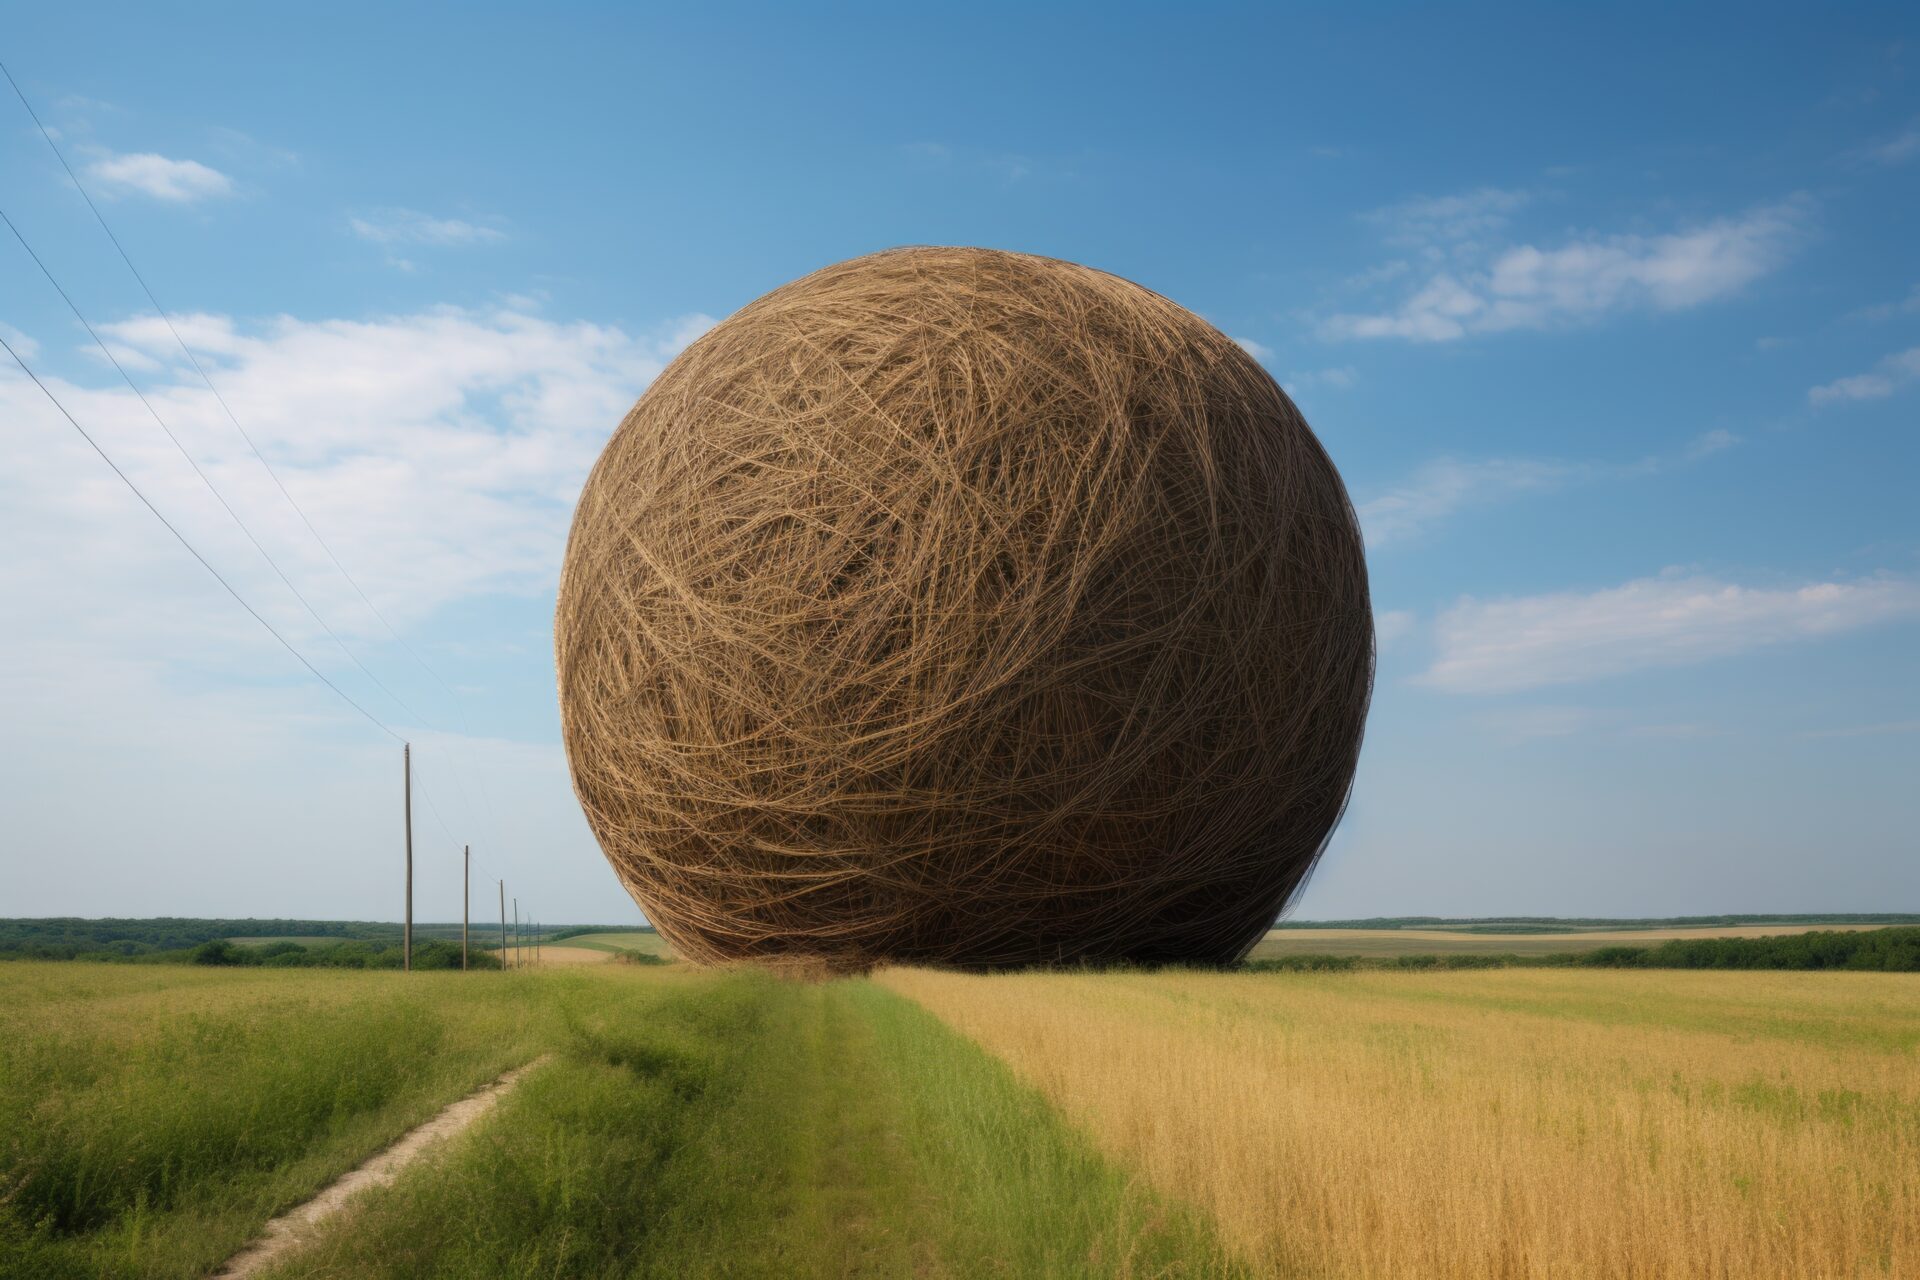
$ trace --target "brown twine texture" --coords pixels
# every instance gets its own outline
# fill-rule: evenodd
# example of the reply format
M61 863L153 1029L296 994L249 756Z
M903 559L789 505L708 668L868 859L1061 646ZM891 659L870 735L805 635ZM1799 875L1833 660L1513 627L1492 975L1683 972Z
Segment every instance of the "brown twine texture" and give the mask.
M575 516L559 592L556 643L565 742L578 796L611 864L648 917L681 954L695 961L806 959L842 968L888 961L982 966L1109 961L1224 963L1243 957L1312 870L1348 796L1371 692L1374 638L1360 531L1337 470L1283 391L1238 345L1182 307L1123 279L1066 262L981 249L911 247L839 263L766 295L715 328L673 362L624 419L589 478Z

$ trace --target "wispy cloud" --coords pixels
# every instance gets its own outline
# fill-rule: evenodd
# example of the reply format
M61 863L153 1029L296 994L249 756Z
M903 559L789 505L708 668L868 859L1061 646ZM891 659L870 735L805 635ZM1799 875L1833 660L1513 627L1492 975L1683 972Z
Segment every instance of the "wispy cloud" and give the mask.
M1901 300L1877 304L1862 308L1850 314L1849 318L1880 321L1900 315L1920 312L1920 284L1915 284Z
M1369 548L1415 537L1433 525L1463 509L1487 503L1515 494L1548 490L1565 482L1577 469L1568 464L1536 459L1494 459L1471 461L1443 458L1425 464L1406 483L1361 503L1357 509Z
M1620 713L1590 707L1540 704L1505 708L1483 712L1473 717L1473 723L1497 737L1515 743L1570 736L1618 721Z
M1328 335L1341 338L1394 338L1430 342L1454 341L1475 334L1554 327L1631 309L1682 310L1727 296L1783 263L1810 220L1811 203L1800 197L1664 234L1581 235L1548 249L1529 244L1481 250L1472 238L1502 229L1516 204L1461 196L1458 204L1400 219L1395 235L1435 245L1450 239L1458 242L1409 294L1384 310L1335 314L1323 326Z
M361 238L383 246L417 246L451 248L473 247L504 242L507 234L497 226L455 218L444 218L405 208L392 208L348 218L350 227Z
M1271 360L1275 354L1272 349L1253 339L1242 337L1232 337L1232 341L1257 360L1264 363Z
M1887 398L1905 384L1920 376L1920 347L1914 347L1885 357L1869 372L1848 376L1808 390L1808 403L1816 408L1845 403Z
M1889 167L1903 164L1920 155L1920 122L1916 122L1897 135L1864 148L1856 154L1860 157L1873 163Z
M87 174L111 194L137 193L171 203L188 203L231 195L235 184L226 174L193 160L177 160L153 153L115 153L102 151L86 165Z
M1323 388L1339 390L1351 389L1358 382L1358 372L1353 366L1339 366L1316 370L1296 371L1289 373L1283 381L1283 388L1291 394L1301 391Z
M1374 619L1376 646L1381 652L1394 647L1412 631L1417 621L1415 614L1407 610L1377 610Z
M1681 447L1628 462L1572 461L1544 458L1502 458L1467 460L1444 456L1422 465L1406 481L1359 502L1357 509L1370 549L1410 540L1457 513L1522 495L1551 492L1572 484L1659 474L1688 466L1736 447L1743 439L1730 429L1714 428L1695 437Z
M900 152L918 166L927 170L970 171L995 177L1009 184L1016 183L1032 177L1070 178L1074 176L1073 168L1055 162L1044 162L1035 157L1020 153L996 151L972 147L958 147L935 141L923 141L904 145Z
M1473 191L1438 197L1422 197L1363 215L1364 220L1382 229L1389 244L1419 249L1477 240L1506 228L1514 214L1536 199L1534 193L1523 190L1484 187Z
M1809 731L1800 736L1813 739L1844 738L1920 733L1920 720L1905 720Z
M1695 461L1723 452L1741 443L1741 437L1730 429L1716 428L1703 433L1690 442L1681 456L1686 461Z
M9 345L25 359L32 360L36 358L40 350L39 343L29 335L7 323L0 321L0 335L5 337Z
M225 127L215 127L210 130L212 146L217 153L234 162L242 169L293 169L300 165L300 157L295 151L264 142L243 131Z
M1453 693L1497 693L1588 681L1644 669L1686 665L1778 644L1839 633L1920 613L1920 582L1892 576L1779 588L1747 587L1707 577L1670 573L1592 592L1566 592L1494 601L1464 599L1441 614L1435 624L1436 657L1420 682Z

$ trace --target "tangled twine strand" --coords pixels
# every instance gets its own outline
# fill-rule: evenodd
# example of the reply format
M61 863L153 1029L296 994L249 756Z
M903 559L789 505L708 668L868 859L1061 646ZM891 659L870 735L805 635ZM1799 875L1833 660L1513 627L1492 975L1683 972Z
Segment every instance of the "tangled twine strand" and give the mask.
M850 260L775 290L722 323L673 361L623 421L585 485L566 554L555 628L564 737L579 799L612 867L661 933L690 960L810 958L843 968L889 961L987 966L1085 961L1228 963L1244 955L1310 873L1343 809L1355 768L1372 683L1373 635L1361 534L1337 471L1283 391L1239 346L1186 310L1128 281L1067 262L979 249L913 247Z

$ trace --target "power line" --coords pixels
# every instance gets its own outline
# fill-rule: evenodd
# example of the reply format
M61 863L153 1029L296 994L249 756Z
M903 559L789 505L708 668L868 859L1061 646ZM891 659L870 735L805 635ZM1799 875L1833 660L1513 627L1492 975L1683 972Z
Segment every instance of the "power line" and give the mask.
M447 682L412 647L375 604L332 549L238 419L197 357L184 341L167 309L162 305L101 212L99 208L4 62L0 62L0 69L85 203L185 356L229 420L316 542L372 613L415 662L428 672L455 703L455 713L458 718L457 696Z
M407 740L353 698L316 666L238 592L233 585L186 537L81 424L11 344L0 333L0 346L138 499L239 604L288 652L340 699L388 736L407 745ZM420 792L436 822L451 844L458 845L427 788L422 784Z
M1 219L94 342L209 492L297 600L347 658L398 707L423 724L427 719L375 674L331 626L271 554L151 402L46 263L4 209L0 208ZM421 791L436 821L451 842L457 844L427 789ZM451 776L469 811L472 807L456 773Z
M196 373L219 405L223 413L289 505L330 561L374 616L414 662L427 672L448 696L450 707L464 734L471 738L472 732L461 709L458 696L440 673L420 655L372 600L320 532L235 414L202 364L181 335L170 313L159 300L104 216L100 209L5 63L0 61L0 72L5 78L86 205ZM319 624L357 667L398 705L419 721L426 723L425 719L396 694L368 668L323 619L271 557L166 425L104 344L25 239L8 218L9 227L87 329L149 411L206 484L293 593ZM305 665L363 714L392 736L399 736L346 695L285 640L278 632L274 631L275 636ZM454 767L450 775L465 807L472 813L472 803L460 778L457 758L450 748L445 748L449 761ZM82 429L82 434L134 490L165 524L165 519L95 442ZM499 826L487 789L483 786L480 791L491 834L498 840ZM7 349L70 421L72 417L9 346ZM248 611L266 625L265 620L221 577L222 583ZM213 568L169 522L168 527L211 572Z
M146 494L80 423L5 338L0 333L0 345L62 415L143 504L240 605L313 675L362 716L393 739L404 743L405 739L349 695L309 660L270 622L243 597L239 592L160 510Z
M403 651L419 665L420 670L433 677L447 697L447 702L453 711L453 717L461 726L461 730L468 737L472 737L472 728L467 722L467 717L461 708L458 695L437 670L423 658L407 640L392 623L377 604L372 603L372 599L361 585L338 556L324 537L300 504L300 499L296 499L284 481L280 479L280 472L276 472L273 462L267 461L267 457L255 442L234 412L227 402L227 397L213 384L213 380L198 357L186 343L179 330L173 321L173 315L162 305L151 286L146 282L146 278L134 264L131 253L127 253L127 246L122 246L120 238L113 233L113 226L109 225L106 215L100 212L100 205L94 203L94 199L81 180L81 175L76 173L64 152L61 152L59 143L54 141L54 134L40 118L40 113L33 108L33 104L19 84L13 77L13 72L4 61L0 61L0 75L4 75L6 81L13 89L13 96L19 99L19 104L27 109L27 113L40 133L40 138L44 138L48 147L54 154L54 158L59 160L61 169L67 173L67 180L73 183L73 189L81 194L81 200L86 201L86 208L94 217L94 221L100 224L100 228L106 235L121 259L127 266L127 270L140 286L140 290L154 306L154 310L165 325L169 334L173 334L173 340L180 348L180 353L186 356L186 361L192 365L207 389L221 408L221 413L226 416L232 427L246 443L253 454L253 459L259 463L280 493L280 497L284 497L289 505L300 518L300 522L313 537L313 541L319 545L336 570L340 570L340 575L348 581L349 587L353 587L353 591L363 604L367 604L367 610L380 621L380 625L388 631L388 635L392 635ZM184 447L159 416L151 405L146 405L149 413L154 413L154 419L161 424L161 430L167 433L167 438L172 439L180 453L194 468L194 472L198 473L207 487L221 502L221 507L227 507L227 512L248 536L248 541L252 541L253 545L269 563L273 565L273 570L300 601L310 614L314 614L312 619L319 623L326 633L336 645L340 645L340 651L345 652L352 663L376 685L405 712L420 722L428 723L428 727L433 727L419 713L410 706L381 679L373 674L371 668L359 660L359 656L352 651L334 630L330 627L313 606L294 584L282 571L271 555L267 555L267 549L261 546L257 537L253 537L252 530L248 530L238 515L219 491L200 468L200 464L192 459L192 455L188 455ZM8 225L14 236L34 259L35 263L51 282L56 290L60 290L60 296L67 301L67 305L81 322L88 333L94 340L108 355L108 359L113 363L113 367L118 368L122 378L127 379L127 386L133 390L135 395L139 395L141 403L146 403L146 395L140 395L140 389L134 384L124 368L119 367L119 362L113 355L104 342L100 342L100 336L94 333L94 328L88 322L75 303L60 286L60 282L54 279L54 274L50 273L38 255L19 232L18 226L13 226L12 219L8 219ZM451 779L453 779L453 787L461 796L461 804L467 808L468 812L472 812L472 800L468 799L467 788L459 776L459 762L450 748L443 748L447 754L447 761L455 767L451 773ZM485 786L480 791L480 801L486 810L486 816L488 816L488 826L495 840L499 839L499 820L493 811L493 800Z
M115 369L203 484L287 588L353 664L400 708L415 719L424 722L425 718L376 675L331 627L258 538L154 406L4 209L0 207L0 218Z

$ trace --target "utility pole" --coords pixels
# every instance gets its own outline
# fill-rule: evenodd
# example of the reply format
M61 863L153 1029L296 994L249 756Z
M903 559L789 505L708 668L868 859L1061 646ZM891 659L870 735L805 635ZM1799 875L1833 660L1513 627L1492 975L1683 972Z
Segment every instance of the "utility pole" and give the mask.
M403 929L403 971L411 971L413 900L413 843L412 836L410 743L403 743L404 803L405 831L405 915Z
M469 930L470 926L470 845L464 845L463 850L463 919L462 942L462 971L468 971Z
M504 890L504 879L498 881L500 896L500 933L501 939L499 956L503 969L507 961L507 937L505 897Z

